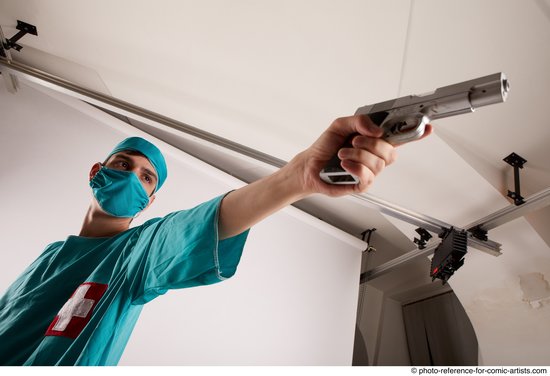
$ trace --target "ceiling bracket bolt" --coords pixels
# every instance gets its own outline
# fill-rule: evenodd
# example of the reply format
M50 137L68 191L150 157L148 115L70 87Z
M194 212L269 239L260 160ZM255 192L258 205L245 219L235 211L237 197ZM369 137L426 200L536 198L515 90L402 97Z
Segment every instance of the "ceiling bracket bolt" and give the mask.
M514 177L515 191L508 190L507 196L513 200L515 205L518 206L525 203L524 199L521 195L520 190L520 182L519 169L524 167L522 166L528 161L523 158L515 153L510 154L502 160L514 168Z
M423 228L418 228L415 230L420 236L420 238L414 238L414 242L418 247L418 249L422 249L426 248L427 243L432 237L432 236L428 231Z

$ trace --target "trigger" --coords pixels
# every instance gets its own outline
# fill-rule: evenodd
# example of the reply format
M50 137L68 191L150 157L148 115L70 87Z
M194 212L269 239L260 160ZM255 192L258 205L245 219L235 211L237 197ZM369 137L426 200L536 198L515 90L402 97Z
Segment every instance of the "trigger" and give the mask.
M414 122L410 123L406 120L404 120L398 122L394 124L391 130L393 134L405 133L413 129L417 126L418 122L416 121L412 121Z

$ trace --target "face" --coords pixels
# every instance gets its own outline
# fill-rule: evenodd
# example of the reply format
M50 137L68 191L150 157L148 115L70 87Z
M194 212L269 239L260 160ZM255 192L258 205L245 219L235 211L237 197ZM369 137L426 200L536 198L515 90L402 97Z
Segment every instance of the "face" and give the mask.
M137 176L148 195L151 196L155 189L158 178L154 168L146 157L133 153L130 151L124 151L115 154L109 158L105 164L106 167L117 170L133 172Z

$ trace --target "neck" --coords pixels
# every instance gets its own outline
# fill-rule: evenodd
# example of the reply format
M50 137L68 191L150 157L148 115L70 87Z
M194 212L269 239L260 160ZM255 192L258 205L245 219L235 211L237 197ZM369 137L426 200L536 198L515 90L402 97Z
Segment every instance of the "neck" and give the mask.
M100 210L96 209L91 204L86 214L79 236L88 237L111 237L128 230L132 218L121 218L110 216Z

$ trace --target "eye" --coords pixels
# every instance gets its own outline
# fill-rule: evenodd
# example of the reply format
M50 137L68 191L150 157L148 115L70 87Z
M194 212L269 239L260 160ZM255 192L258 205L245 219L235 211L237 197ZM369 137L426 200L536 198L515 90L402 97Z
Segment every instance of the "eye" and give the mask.
M125 161L121 160L120 160L115 163L115 166L122 167L124 169L128 169L129 167L129 163Z
M148 175L144 175L144 180L148 183L152 183L152 180L150 176Z

